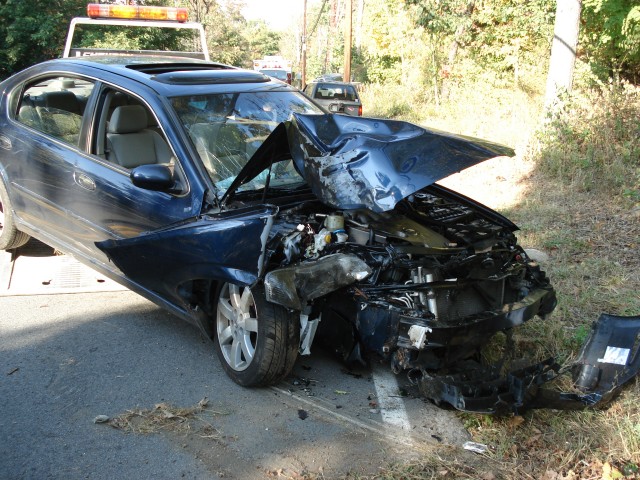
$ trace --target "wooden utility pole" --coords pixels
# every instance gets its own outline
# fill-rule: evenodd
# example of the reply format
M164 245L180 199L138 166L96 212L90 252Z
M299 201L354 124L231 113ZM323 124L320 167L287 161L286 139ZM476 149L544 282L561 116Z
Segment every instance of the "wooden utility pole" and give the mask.
M352 0L346 0L345 24L346 22L344 41L344 65L343 80L348 83L351 79L351 57L352 35L352 15L353 7Z
M301 68L301 83L300 88L304 89L306 85L306 64L307 42L306 22L307 12L307 0L303 0L303 15L302 36L302 40L301 45L302 49Z

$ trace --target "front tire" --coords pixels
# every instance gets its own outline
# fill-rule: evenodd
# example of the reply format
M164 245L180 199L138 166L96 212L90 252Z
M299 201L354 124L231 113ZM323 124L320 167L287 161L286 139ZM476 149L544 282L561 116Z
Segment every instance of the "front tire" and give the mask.
M29 239L29 235L18 230L15 225L15 220L13 216L12 209L8 194L2 180L0 180L0 250L9 250L17 248L27 243Z
M238 384L249 387L271 385L279 382L289 374L297 357L299 342L299 329L296 315L279 305L267 302L262 288L258 287L251 288L225 283L219 291L215 323L215 343L216 352L227 374Z

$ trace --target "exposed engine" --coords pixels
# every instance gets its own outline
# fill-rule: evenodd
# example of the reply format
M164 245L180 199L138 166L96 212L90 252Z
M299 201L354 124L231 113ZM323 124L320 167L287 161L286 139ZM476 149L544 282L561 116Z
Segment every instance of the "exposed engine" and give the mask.
M264 279L269 300L304 312L311 318L322 318L318 329L334 338L346 339L339 348L346 359L361 361L363 350L376 352L392 359L392 367L397 371L409 368L439 368L452 361L469 356L494 333L522 323L537 314L544 315L555 308L555 296L545 275L516 242L514 225L499 214L441 187L434 186L413 195L399 203L393 211L380 213L362 209L334 213L318 203L303 203L282 212L269 243L271 270Z

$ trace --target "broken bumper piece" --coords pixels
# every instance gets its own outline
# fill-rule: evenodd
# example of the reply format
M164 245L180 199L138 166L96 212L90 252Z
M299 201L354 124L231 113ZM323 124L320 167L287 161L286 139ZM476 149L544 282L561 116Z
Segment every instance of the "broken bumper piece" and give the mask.
M445 402L462 411L502 415L513 413L519 414L529 409L544 408L574 410L605 405L615 397L624 384L636 376L640 367L637 340L640 333L640 316L626 317L602 314L594 324L590 335L577 361L571 365L562 368L551 358L537 364L509 372L506 376L500 376L498 367L484 367L472 361L461 362L450 373L440 374L424 371L418 382L422 394L438 404ZM571 392L563 392L541 387L567 373L572 375L574 387Z

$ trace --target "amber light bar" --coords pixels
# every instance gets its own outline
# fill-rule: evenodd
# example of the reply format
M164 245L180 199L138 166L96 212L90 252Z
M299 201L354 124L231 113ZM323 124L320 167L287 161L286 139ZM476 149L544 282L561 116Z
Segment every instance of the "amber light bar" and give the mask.
M141 20L156 20L177 21L182 23L188 21L188 13L187 8L175 7L146 6L124 5L102 4L91 3L87 5L87 15L91 18L132 19Z

